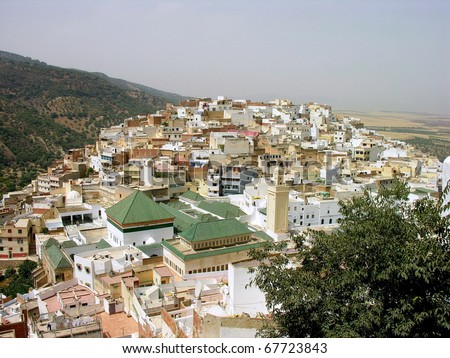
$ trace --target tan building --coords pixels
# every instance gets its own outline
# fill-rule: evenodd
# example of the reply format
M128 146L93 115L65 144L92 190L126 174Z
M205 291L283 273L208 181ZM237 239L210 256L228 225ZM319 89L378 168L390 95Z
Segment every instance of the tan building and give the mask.
M47 283L55 284L61 282L68 281L73 278L73 265L71 261L60 247L60 243L56 240L52 238L48 239L42 248L42 267L36 269L33 273L35 286L39 287Z
M7 223L2 227L0 227L0 259L11 259L24 258L30 255L30 251L35 252L35 248L33 238L31 221L28 219L21 219L16 222L12 221Z

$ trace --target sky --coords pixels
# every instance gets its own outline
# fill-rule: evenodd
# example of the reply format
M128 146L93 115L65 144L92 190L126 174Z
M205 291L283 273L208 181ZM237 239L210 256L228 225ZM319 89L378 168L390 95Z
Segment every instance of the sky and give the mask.
M0 0L0 49L41 60L52 65L102 73L166 91L194 97L226 96L230 98L261 100L284 98L300 103L312 101L331 105L336 109L373 111L384 110L442 114L450 115L450 0L352 0L271 0L234 1L204 0L193 1L145 0Z

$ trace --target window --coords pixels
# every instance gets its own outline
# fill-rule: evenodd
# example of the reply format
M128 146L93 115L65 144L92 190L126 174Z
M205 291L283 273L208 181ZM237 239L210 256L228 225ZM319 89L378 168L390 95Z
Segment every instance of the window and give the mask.
M20 252L23 252L24 251L22 246L21 248L20 246Z
M329 219L329 223L332 224L332 219Z
M17 239L17 243L19 244L23 244L23 239Z
M11 243L12 239L13 238L8 238L8 242L9 240Z
M18 229L18 233L21 234L22 234L22 229Z
M8 233L12 233L12 230L10 229L8 229Z
M81 264L78 264L76 265L78 270L81 271L82 269L82 268Z
M84 268L86 273L90 274L90 268L86 266Z
M2 243L2 239L0 237L0 245Z
M321 219L321 223L323 226L324 222L324 219Z
M0 251L4 251L4 248L2 247L0 247Z

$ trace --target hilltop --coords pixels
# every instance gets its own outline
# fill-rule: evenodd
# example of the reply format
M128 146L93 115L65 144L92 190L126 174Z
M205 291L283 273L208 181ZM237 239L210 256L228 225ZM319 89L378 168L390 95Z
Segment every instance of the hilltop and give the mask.
M152 113L158 109L163 108L167 102L177 103L186 97L115 78L111 78L104 74L87 72L48 65L44 62L8 52L0 51L0 193L11 190L27 184L37 170L47 167L53 159L61 157L62 152L73 147L82 147L96 139L100 128L117 124L127 117L139 114Z

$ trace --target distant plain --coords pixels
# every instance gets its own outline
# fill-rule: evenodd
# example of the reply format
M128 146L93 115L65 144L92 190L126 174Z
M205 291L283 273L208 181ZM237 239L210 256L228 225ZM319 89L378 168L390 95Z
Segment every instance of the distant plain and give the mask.
M341 116L346 116L358 118L364 123L366 128L375 130L389 138L402 140L416 137L425 138L433 138L450 141L450 115L442 115L423 113L391 112L385 111L373 112L369 112L345 110L335 111Z

